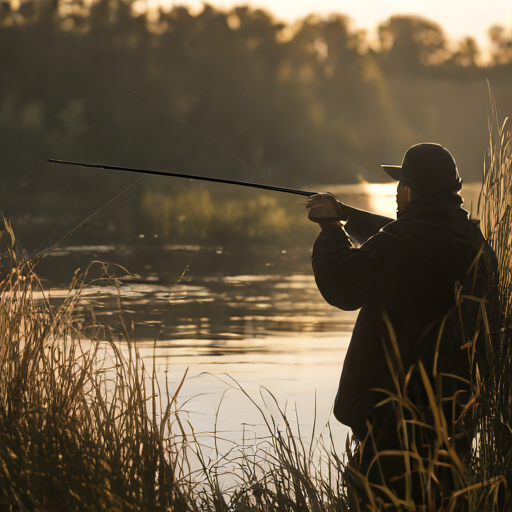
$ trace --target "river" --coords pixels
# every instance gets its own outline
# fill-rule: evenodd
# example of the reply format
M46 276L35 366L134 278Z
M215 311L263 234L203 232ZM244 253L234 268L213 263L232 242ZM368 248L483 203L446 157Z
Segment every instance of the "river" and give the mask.
M196 432L208 438L214 430L227 448L243 439L265 436L266 429L262 414L248 396L265 411L279 416L278 404L295 425L297 418L303 435L320 434L329 420L335 439L343 447L348 430L330 416L344 359L357 313L340 311L327 305L316 288L310 267L310 248L275 252L262 256L267 262L257 274L240 275L233 260L240 256L226 253L220 248L175 245L162 247L143 256L148 260L172 258L177 268L184 269L176 279L164 279L150 264L147 271L121 278L116 284L101 281L88 287L83 296L84 316L92 305L100 322L119 331L119 316L122 311L129 325L135 325L137 346L149 369L154 364L161 383L167 383L173 393L188 370L187 377L178 397L184 418ZM338 187L337 195L353 205L392 217L395 209L395 185L364 184ZM95 259L112 261L122 256L122 250L113 246L67 246L58 250L50 257L60 262L78 255L85 261ZM222 275L210 275L206 272L187 272L188 267L213 257L228 262ZM475 207L478 184L470 184L466 189L466 204ZM66 292L59 287L49 290L53 300L58 301ZM119 336L121 346L127 342Z

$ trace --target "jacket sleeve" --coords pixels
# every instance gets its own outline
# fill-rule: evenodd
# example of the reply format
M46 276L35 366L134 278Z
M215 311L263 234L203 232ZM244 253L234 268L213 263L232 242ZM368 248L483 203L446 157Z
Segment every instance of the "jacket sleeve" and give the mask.
M354 249L347 234L340 224L332 223L323 227L314 244L312 262L316 283L323 297L329 304L344 310L352 310L359 309L369 298L376 299L380 293L380 287L386 259L379 247L381 241L375 239L381 237L374 237L369 243Z
M350 207L349 208L349 216L345 225L345 229L349 235L357 240L361 244L365 243L368 239L376 234L385 226L395 220L387 217L378 215L362 210Z

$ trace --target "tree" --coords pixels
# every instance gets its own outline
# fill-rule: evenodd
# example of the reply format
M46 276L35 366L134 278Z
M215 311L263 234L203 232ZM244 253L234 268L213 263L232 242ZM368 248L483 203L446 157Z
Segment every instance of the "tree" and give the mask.
M496 65L506 64L512 61L512 33L508 32L505 28L499 25L494 25L489 30L489 34L491 42L491 51L492 63Z
M415 76L419 73L425 74L425 70L430 66L435 66L441 64L450 56L442 29L437 23L415 16L394 16L379 26L379 37L382 50L383 64L390 73L398 73L402 76Z

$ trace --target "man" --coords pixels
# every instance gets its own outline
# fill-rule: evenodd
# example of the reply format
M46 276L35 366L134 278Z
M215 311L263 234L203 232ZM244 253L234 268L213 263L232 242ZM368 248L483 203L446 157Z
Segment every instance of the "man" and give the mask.
M339 202L330 194L319 194L310 198L307 204L310 220L320 224L321 232L314 243L312 263L317 286L327 302L343 310L360 309L344 364L333 414L342 423L349 426L358 440L363 441L367 436L370 424L373 439L367 442L361 458L362 473L368 468L376 450L399 449L403 445L397 433L396 407L393 402L375 407L388 396L382 390L397 394L397 376L403 379L411 367L416 368L408 387L409 396L421 406L428 401L421 386L421 378L417 370L420 359L431 377L435 361L442 371L470 380L470 353L460 348L466 341L454 325L449 325L451 339L440 344L438 358L435 357L438 332L444 317L456 307L456 293L464 286L472 288L469 293L487 294L490 287L493 255L476 224L470 220L467 212L461 208L463 201L459 193L462 185L455 161L449 151L437 144L425 143L413 146L406 152L401 165L383 165L384 170L397 182L397 220L375 215L348 207ZM455 399L446 412L452 411L454 416L447 418L452 434L457 415L461 410L460 381L446 378L443 384ZM481 263L477 262L476 279L469 286L468 273L473 264L482 255ZM354 247L353 239L361 246Z

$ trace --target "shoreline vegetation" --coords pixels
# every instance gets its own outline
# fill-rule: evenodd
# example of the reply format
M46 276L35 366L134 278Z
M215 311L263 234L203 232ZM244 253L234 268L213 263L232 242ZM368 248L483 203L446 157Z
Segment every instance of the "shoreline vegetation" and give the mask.
M181 385L173 392L157 381L155 371L140 357L129 325L125 325L124 343L111 341L114 335L93 319L86 323L79 296L86 285L87 273L77 274L69 287L70 293L58 307L51 307L30 261L12 270L3 281L0 296L0 507L4 510L152 510L236 512L265 511L347 511L351 489L345 474L354 449L348 438L346 454L335 453L328 426L318 439L304 440L280 410L278 418L259 408L268 429L267 436L248 445L236 446L212 459L203 453L204 442L186 423L176 401ZM401 510L493 511L512 510L511 358L512 216L512 141L505 124L498 125L495 104L490 146L491 154L484 178L480 207L482 229L498 256L500 305L497 332L489 332L488 322L482 322L487 350L473 367L472 397L464 411L468 449L463 456L455 450L455 440L447 437L446 421L435 386L427 389L433 421L425 427L435 439L427 456L413 444L405 445L402 456L412 474L421 481L420 492L407 491L405 500L394 495L392 489L366 487L372 510L385 510L385 502ZM400 406L414 406L407 402L407 389L398 387L395 399ZM234 482L225 488L223 477L226 473ZM403 475L407 486L412 481L410 472ZM482 306L482 320L486 318L486 307ZM275 401L271 393L266 391L269 401ZM216 444L215 430L211 439Z
M246 396L261 413L269 434L251 443L233 447L226 453L219 453L217 443L223 441L213 432L206 434L215 445L216 457L202 454L207 445L186 421L186 414L178 408L177 397L187 374L173 393L157 379L155 371L140 356L129 325L124 325L124 342L113 342L114 334L94 320L94 311L89 311L92 321L86 321L79 301L90 269L70 282L69 293L58 307L51 306L29 260L13 270L3 281L0 296L0 394L0 508L7 510L145 510L204 511L293 510L316 504L313 508L321 510L326 501L342 510L344 499L342 488L342 458L333 451L328 430L324 439L305 441L297 434L272 394L267 391L267 398L277 407L278 417L274 417L255 402L234 381L233 386ZM228 476L236 483L227 489L222 486ZM103 267L105 279L111 283L107 267Z

